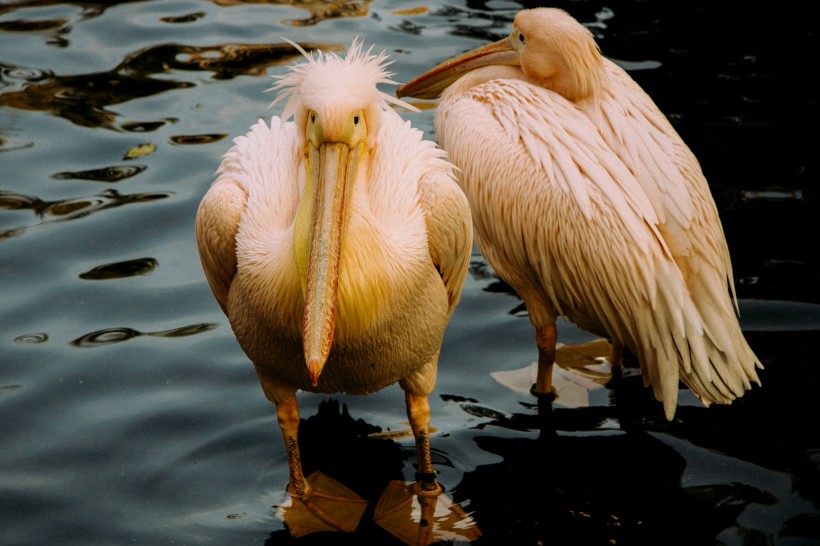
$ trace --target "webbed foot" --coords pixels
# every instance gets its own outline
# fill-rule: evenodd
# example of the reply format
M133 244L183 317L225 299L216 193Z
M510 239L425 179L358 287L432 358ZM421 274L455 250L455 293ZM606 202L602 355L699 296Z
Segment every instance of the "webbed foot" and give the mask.
M307 486L303 495L291 494L291 505L284 508L283 519L291 535L297 538L312 533L322 531L330 531L350 533L354 532L367 506L367 501L336 480L316 471L307 478Z

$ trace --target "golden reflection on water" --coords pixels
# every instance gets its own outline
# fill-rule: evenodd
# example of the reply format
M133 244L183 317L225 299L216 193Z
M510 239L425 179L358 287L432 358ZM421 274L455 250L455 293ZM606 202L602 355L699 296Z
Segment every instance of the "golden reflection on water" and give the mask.
M310 15L307 19L291 20L284 20L279 22L296 26L307 26L314 25L322 21L335 18L360 17L367 15L371 0L351 1L307 0L299 1L277 0L211 0L215 4L221 6L231 6L249 4L261 4L284 5L308 11Z
M143 132L153 130L161 126L163 122L127 123L118 128L116 124L117 114L109 110L110 106L172 90L194 87L196 83L178 79L158 78L152 76L179 71L200 71L211 72L214 79L226 80L241 75L261 76L269 67L287 63L302 55L288 43L254 44L228 43L208 46L193 46L173 44L163 44L149 47L131 54L115 68L109 71L84 74L61 75L45 70L0 64L0 73L4 82L18 88L0 93L0 107L10 107L22 110L48 112L84 127L96 127ZM343 47L333 44L307 42L299 44L306 50L340 51Z
M482 533L471 515L444 493L434 496L415 495L414 484L398 480L391 480L375 504L371 521L408 546L426 546L444 541L473 542L481 538ZM298 538L319 532L355 532L366 512L369 503L342 484L318 471L309 476L309 481L324 492L314 492L309 502L291 498L285 505L279 507L279 513L292 536Z
M303 461L313 492L307 502L289 496L283 504L274 506L286 527L281 533L299 539L315 533L329 537L328 532L340 532L353 538L353 543L341 538L345 544L394 544L385 538L387 532L403 544L418 546L455 541L462 543L476 541L482 534L472 512L467 510L468 500L455 501L451 496L456 493L446 491L436 496L417 496L414 483L403 479L403 459L414 456L415 449L413 438L394 437L361 418L353 419L346 406L331 398L320 402L318 412L301 421L299 442L303 455ZM442 460L441 465L448 466L448 462Z

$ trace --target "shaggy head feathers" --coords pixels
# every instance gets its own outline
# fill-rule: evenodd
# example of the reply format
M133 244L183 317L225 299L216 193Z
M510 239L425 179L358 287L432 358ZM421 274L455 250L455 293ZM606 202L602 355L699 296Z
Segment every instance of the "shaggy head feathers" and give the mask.
M391 78L394 74L385 69L392 63L383 52L379 54L372 53L373 46L364 51L361 41L355 38L346 56L342 57L332 52L318 51L315 56L308 53L296 43L286 40L302 53L306 61L291 66L286 74L275 76L276 84L268 90L280 92L271 106L287 98L281 117L286 120L292 117L297 126L304 127L308 111L315 110L325 119L343 117L355 110L365 110L370 134L378 134L378 122L381 112L388 110L391 104L401 106L411 111L418 111L415 107L377 89L377 84L397 84Z

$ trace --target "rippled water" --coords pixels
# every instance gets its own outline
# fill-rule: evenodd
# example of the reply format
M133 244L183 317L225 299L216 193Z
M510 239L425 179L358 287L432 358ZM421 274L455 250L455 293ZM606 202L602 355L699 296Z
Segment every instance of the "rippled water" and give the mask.
M286 501L287 461L273 411L203 279L193 238L194 214L223 153L260 116L270 116L270 77L297 58L280 37L339 52L357 35L393 56L397 81L406 81L443 59L505 34L521 2L326 2L200 1L70 2L22 0L0 2L0 480L0 544L398 544L397 540L365 518L354 536L313 535L296 541L286 532L277 507ZM684 396L675 422L667 423L633 371L588 393L588 406L554 408L551 422L539 422L534 399L499 382L489 374L521 369L536 359L532 331L519 301L477 255L460 305L447 331L432 408L434 460L447 494L475 521L483 544L674 544L803 545L820 543L820 436L818 425L820 304L818 246L817 100L808 55L817 50L816 21L801 8L759 7L751 2L578 1L558 3L595 31L605 54L622 63L656 100L697 154L712 185L733 254L744 330L765 366L763 384L732 406L706 409ZM374 502L388 481L413 479L413 450L398 386L367 397L301 395L305 470L321 469ZM566 324L559 325L560 341L573 344L594 339ZM406 117L432 136L432 109Z

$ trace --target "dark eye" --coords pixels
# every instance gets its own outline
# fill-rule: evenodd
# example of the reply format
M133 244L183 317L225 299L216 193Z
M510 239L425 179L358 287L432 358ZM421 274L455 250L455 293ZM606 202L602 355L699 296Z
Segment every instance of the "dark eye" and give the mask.
M524 44L525 42L525 36L522 34L524 33L519 32L518 37L519 40L521 44Z
M358 125L359 121L359 116L357 115L355 115L353 119L354 125Z

